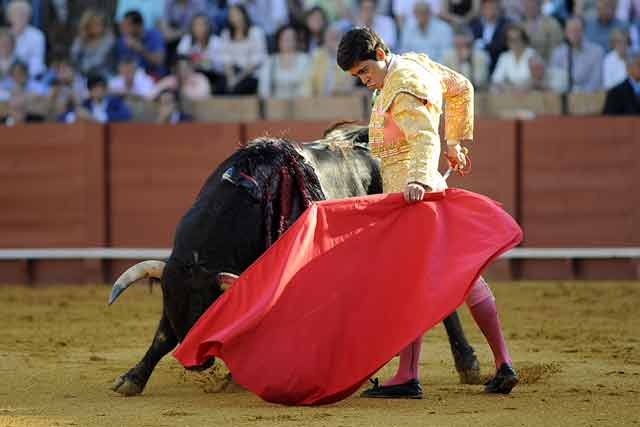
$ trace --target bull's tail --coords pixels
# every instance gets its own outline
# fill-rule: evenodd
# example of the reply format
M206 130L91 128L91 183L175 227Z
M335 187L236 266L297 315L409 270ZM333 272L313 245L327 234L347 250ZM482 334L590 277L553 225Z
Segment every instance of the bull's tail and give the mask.
M110 306L118 297L122 293L132 284L142 279L147 278L154 280L160 280L162 276L166 263L162 261L150 260L141 262L131 267L119 277L113 285L111 294L108 302Z

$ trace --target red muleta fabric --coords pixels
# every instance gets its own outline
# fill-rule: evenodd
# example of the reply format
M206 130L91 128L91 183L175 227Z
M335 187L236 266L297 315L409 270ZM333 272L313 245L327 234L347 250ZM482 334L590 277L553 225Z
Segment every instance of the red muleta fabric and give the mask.
M494 201L484 196L458 189L448 189L443 192L427 194L424 201L409 205L399 193L326 201L314 204L200 317L173 355L186 367L200 365L209 355L222 358L237 382L267 401L290 405L312 405L336 402L355 392L369 377L416 337L436 324L462 304L472 284L489 262L522 240L522 231L515 221Z

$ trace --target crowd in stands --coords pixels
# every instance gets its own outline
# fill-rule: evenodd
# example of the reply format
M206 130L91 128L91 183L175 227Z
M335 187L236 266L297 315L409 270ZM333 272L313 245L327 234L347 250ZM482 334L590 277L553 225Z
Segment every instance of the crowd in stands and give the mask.
M180 108L182 99L196 101L219 95L256 95L263 99L282 99L350 94L365 90L357 81L337 67L335 60L338 43L343 33L354 26L369 26L379 33L394 53L421 52L469 77L478 91L520 93L548 91L560 94L606 91L605 114L640 114L640 0L163 0L89 0L77 2L69 0L0 0L0 101L6 105L6 114L0 119L6 126L22 122L51 120L72 123L80 119L99 122L126 121L133 117L128 101L134 99L156 103L157 121L172 123L191 120ZM47 104L45 115L30 113L28 105L36 99Z

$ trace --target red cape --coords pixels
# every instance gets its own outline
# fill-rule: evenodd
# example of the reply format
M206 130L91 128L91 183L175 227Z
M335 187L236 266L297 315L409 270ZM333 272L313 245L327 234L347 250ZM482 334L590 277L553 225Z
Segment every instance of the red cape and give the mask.
M441 193L428 193L424 202L408 205L399 193L320 202L311 206L198 320L173 355L186 367L200 365L209 355L223 359L237 382L267 401L293 405L325 404L341 400L356 391L364 381L416 337L436 324L462 304L471 285L491 260L520 242L523 234L516 222L491 199L465 190L449 189Z

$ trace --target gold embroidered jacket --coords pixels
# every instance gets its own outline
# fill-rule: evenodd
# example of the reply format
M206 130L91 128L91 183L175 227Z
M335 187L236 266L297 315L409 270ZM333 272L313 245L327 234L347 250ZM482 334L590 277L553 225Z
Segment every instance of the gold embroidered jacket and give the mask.
M385 192L402 191L408 182L419 182L427 185L436 191L447 187L438 170L438 165L440 152L439 119L444 101L445 127L445 139L450 140L472 139L473 131L473 87L469 80L460 74L429 59L427 55L411 53L400 56L395 54L385 79L383 87L376 98L372 110L369 126L369 138L372 155L381 158Z

